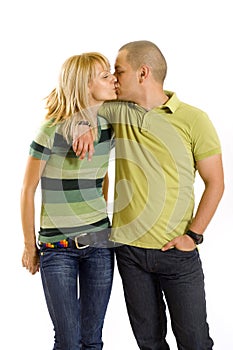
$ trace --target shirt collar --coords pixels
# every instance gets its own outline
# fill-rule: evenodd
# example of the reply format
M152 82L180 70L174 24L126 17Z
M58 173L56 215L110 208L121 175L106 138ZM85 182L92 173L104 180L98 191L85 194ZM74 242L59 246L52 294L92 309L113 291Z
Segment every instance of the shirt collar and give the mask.
M176 93L172 92L173 91L164 90L165 94L169 97L168 101L164 104L160 106L155 108L155 109L159 109L168 110L172 113L173 113L176 111L180 104L180 101L177 96ZM139 105L134 102L128 102L128 105L132 108L137 108L145 110L146 109Z
M169 98L167 102L159 108L164 109L168 108L172 114L173 113L176 111L180 104L180 100L177 98L176 93L175 93L171 91L165 91L165 93Z

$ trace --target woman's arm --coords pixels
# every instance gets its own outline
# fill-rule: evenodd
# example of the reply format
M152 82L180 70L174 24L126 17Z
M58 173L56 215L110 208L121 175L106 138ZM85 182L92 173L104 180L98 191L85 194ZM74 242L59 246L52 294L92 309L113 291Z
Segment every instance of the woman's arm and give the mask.
M24 177L23 184L21 192L21 219L24 237L24 249L22 259L22 265L27 269L34 275L39 270L39 260L38 249L36 244L35 223L35 206L34 199L36 190L46 163L46 162L29 156Z

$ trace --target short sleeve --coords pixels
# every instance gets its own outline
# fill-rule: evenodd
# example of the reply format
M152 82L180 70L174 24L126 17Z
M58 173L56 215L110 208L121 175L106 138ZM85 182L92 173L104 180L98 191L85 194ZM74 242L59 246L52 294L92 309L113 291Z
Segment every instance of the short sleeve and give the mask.
M210 156L221 153L221 146L220 141L215 128L213 124L205 112L201 112L197 118L192 128L192 149L195 161L201 160Z
M55 127L48 127L48 123L44 123L39 129L39 130L35 137L30 146L29 154L33 157L42 160L48 160L51 154L52 150L53 143L54 137L55 132L54 131Z

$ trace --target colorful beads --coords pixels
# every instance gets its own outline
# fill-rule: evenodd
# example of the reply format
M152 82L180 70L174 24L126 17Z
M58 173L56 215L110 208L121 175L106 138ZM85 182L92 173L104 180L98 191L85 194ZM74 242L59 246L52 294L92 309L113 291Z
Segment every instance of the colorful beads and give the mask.
M58 242L58 245L61 247L67 248L68 246L68 241L66 240L62 240Z
M45 243L45 247L50 248L54 248L55 247L54 244L50 243Z
M45 243L39 242L39 246L49 248L67 248L69 244L68 245L68 240L61 240L61 241L50 243Z

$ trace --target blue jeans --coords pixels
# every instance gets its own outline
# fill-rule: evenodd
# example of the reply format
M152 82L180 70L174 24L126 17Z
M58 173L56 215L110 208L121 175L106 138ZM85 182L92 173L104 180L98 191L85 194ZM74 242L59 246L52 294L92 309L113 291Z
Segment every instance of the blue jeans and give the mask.
M89 247L82 250L70 248L41 248L40 257L40 268L43 287L49 313L53 323L55 334L55 342L53 350L75 350L94 349L98 350L103 348L102 335L102 330L106 311L110 296L112 286L114 263L114 249Z
M119 271L122 279L127 309L132 329L139 347L142 350L166 350L170 349L166 341L167 324L164 296L169 310L172 328L177 344L178 350L211 350L213 346L213 342L209 335L209 328L206 319L206 304L204 288L204 277L201 263L198 251L185 252L174 249L164 252L159 250L138 248L130 246L121 246L116 248L116 255Z

